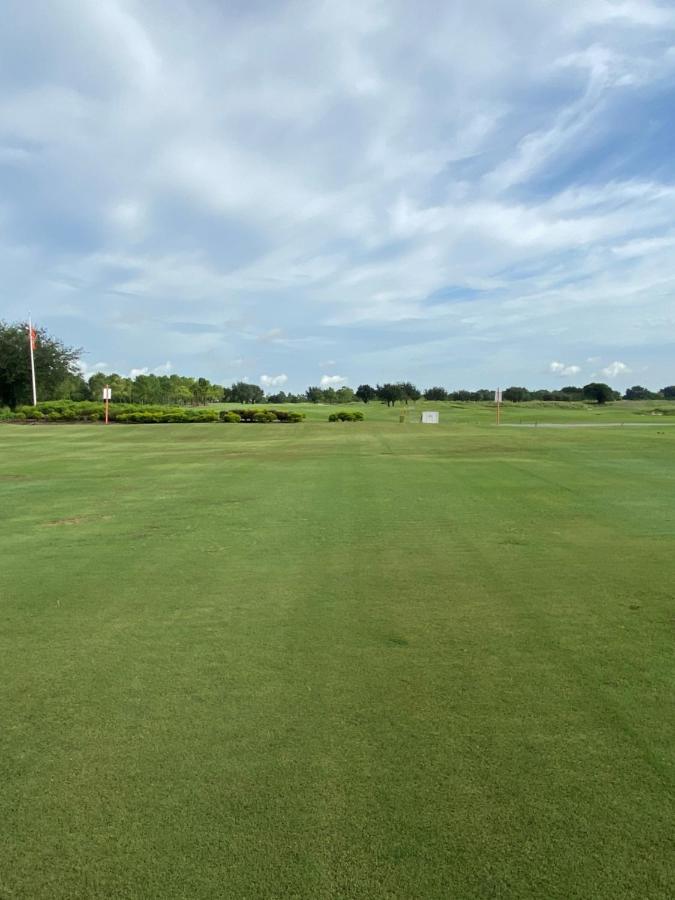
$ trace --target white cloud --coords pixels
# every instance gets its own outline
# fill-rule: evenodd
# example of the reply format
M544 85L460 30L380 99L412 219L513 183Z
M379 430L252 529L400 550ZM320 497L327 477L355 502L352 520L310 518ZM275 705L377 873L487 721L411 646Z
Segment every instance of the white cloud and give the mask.
M627 374L631 372L631 369L624 363L620 361L614 361L600 371L602 374L608 377L615 378L621 375Z
M577 375L581 370L580 366L576 365L567 365L561 362L555 361L550 363L549 369L551 373L563 377Z
M129 373L129 378L134 379L139 376L142 376L150 374L150 370L149 367L142 367L138 368L132 368Z
M528 350L535 342L546 360L628 355L636 371L646 359L635 350L675 340L672 309L675 295L675 188L663 160L675 64L675 10L654 0L517 0L508 17L497 0L475 0L457 15L454 4L434 4L434 29L406 3L366 0L359 4L314 3L298 29L296 4L284 1L240 14L237 5L176 3L169 17L159 0L46 5L38 15L30 5L11 0L0 42L4 65L0 85L0 159L21 166L22 179L0 173L0 265L7 296L29 301L35 317L69 320L119 372L146 358L145 372L170 355L176 369L217 378L227 359L243 358L248 372L265 368L306 384L318 358L323 372L364 370L364 380L418 377L407 365L426 367L424 347L439 349L437 372L449 373L440 341L467 345L450 377L458 383L473 359L487 367L498 339L509 345L534 382L541 366ZM576 373L569 363L557 363L561 377ZM11 298L3 314L23 315ZM377 358L390 370L368 371Z
M111 373L112 369L107 362L97 362L90 365L84 360L80 359L77 364L84 379L87 380L93 375L100 372L105 373Z
M283 386L288 381L288 377L286 374L272 375L263 374L260 378L261 384L266 387Z
M347 378L339 375L322 375L320 382L321 387L339 387L345 384L348 380Z

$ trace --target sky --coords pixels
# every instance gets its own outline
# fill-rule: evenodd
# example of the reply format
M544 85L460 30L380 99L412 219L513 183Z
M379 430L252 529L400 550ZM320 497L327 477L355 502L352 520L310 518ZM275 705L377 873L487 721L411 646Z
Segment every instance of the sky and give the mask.
M453 389L504 386L552 387L603 380L619 390L637 383L656 389L675 380L675 3L652 0L365 0L286 2L282 0L70 0L41 4L5 0L0 44L0 319L34 321L83 351L82 370L199 374L223 384L242 379L282 389L406 380Z

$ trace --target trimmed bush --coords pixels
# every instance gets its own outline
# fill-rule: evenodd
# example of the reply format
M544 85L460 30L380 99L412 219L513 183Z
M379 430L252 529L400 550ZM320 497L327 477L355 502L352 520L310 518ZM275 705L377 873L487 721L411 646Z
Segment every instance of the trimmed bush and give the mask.
M195 410L194 415L193 422L219 422L219 414L217 410L211 409L201 409Z
M254 423L268 423L278 421L277 417L273 411L267 410L260 410L255 412L251 420Z
M304 414L298 411L292 411L269 409L253 408L238 408L220 413L220 420L226 422L265 423L281 422L292 423L296 423L301 422L304 418Z
M275 415L278 421L294 423L301 422L305 417L303 412L292 410L291 411L285 410L271 410Z
M340 411L329 415L328 420L330 422L345 422L362 421L364 418L364 414L360 411Z

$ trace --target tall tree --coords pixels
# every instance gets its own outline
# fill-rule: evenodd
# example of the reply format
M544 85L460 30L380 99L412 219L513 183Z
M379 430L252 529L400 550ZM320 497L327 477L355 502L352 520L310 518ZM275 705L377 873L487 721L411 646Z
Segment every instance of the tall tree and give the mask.
M319 403L323 401L324 393L321 387L315 386L309 386L306 392L306 397L308 402Z
M400 384L385 383L384 385L377 385L377 395L380 400L386 402L388 406L394 406L396 402L403 399L402 389Z
M636 385L627 389L624 396L624 399L629 400L641 400L656 399L658 395L657 395L640 385Z
M401 399L407 404L410 400L415 401L421 398L421 392L415 385L410 382L400 382L398 386L401 388Z
M512 386L503 391L503 399L512 402L525 402L530 399L530 393L527 388Z
M339 388L336 392L335 398L337 403L344 404L353 402L354 398L354 390L347 386L344 386Z
M599 404L604 404L614 399L614 392L610 386L605 383L590 383L583 386L583 395L585 399L594 400Z
M358 386L355 395L361 401L366 404L377 397L377 391L373 387L368 384L363 384Z
M32 401L28 322L10 324L0 321L0 404L12 407ZM70 377L78 374L77 362L82 350L66 346L60 339L53 337L43 328L36 328L36 339L34 355L38 399L54 399L60 386Z
M241 381L233 384L229 390L229 401L237 403L261 403L264 399L264 391L260 386Z
M448 394L447 390L444 388L439 386L435 386L427 389L424 394L425 399L435 401L442 401L447 400Z

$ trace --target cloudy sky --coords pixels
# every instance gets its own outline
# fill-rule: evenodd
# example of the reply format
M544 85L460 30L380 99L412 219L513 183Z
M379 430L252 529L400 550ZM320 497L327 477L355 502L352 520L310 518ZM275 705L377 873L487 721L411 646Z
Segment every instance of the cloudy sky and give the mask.
M5 0L0 38L0 318L32 318L71 344L85 347L86 369L176 371L227 383L240 377L300 390L310 384L410 379L427 386L563 385L601 378L620 388L639 382L655 388L675 381L675 3L652 0L343 0L296 2L256 0L58 0L45 4Z

